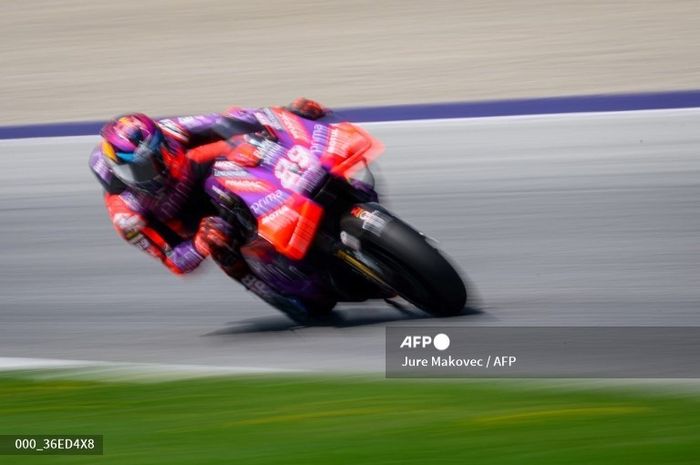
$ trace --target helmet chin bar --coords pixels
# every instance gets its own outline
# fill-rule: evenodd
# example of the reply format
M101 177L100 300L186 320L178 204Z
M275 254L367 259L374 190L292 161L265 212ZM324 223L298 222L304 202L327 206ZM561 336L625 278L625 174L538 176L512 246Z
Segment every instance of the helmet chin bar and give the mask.
M130 186L137 190L153 196L160 196L165 192L167 185L166 179L161 174L155 178L149 181L141 183L136 183Z

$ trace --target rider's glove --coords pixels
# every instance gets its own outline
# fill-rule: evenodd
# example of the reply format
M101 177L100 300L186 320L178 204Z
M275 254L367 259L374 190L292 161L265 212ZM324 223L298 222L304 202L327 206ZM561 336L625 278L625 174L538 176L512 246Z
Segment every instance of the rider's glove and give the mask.
M328 113L328 110L319 103L313 100L301 97L292 102L287 108L292 112L306 119L316 120L324 116Z
M203 218L200 223L198 230L193 241L194 246L198 253L205 257L210 255L217 250L232 249L232 229L229 223L219 217L212 216Z
M172 272L178 274L189 273L193 271L198 267L205 257L196 250L191 241L185 241L171 249L167 250L163 261Z

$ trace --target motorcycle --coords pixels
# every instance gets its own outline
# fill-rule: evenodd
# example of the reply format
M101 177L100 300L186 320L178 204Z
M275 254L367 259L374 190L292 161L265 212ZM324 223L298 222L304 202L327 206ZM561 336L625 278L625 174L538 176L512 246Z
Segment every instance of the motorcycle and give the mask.
M459 274L446 258L419 232L379 204L369 164L383 152L383 145L359 126L350 123L306 119L280 106L255 110L252 115L264 129L264 133L236 135L230 139L235 151L214 161L211 173L205 183L205 191L218 209L242 231L240 252L255 275L278 293L302 304L290 307L271 302L298 322L306 323L310 320L327 316L338 302L357 302L372 299L389 299L399 296L424 311L436 316L452 316L463 311L467 297L466 287ZM260 160L253 166L243 166L232 161L238 155Z

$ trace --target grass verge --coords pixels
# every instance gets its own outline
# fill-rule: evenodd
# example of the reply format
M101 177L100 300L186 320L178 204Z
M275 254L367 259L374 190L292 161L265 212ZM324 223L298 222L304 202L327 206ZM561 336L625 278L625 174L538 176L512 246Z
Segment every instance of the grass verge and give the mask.
M700 455L700 397L606 389L568 389L544 388L514 381L488 382L446 382L336 377L287 376L210 378L152 383L73 381L0 374L0 434L104 434L104 456L0 456L0 463L27 464L306 464L429 464L433 463L524 464L644 464L695 463Z

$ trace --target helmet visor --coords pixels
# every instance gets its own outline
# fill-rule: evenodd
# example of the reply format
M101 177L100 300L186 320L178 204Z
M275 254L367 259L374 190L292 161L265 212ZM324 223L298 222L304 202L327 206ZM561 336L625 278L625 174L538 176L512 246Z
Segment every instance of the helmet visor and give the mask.
M163 140L161 133L156 133L147 140L142 143L132 152L115 151L111 164L114 175L128 186L154 194L159 193L163 188L165 183L164 178L164 174L165 168L162 163L159 152L161 144Z
M152 159L136 158L131 163L113 164L112 169L114 174L122 181L129 185L140 184L145 183L155 178L160 176L161 173Z
M162 168L158 166L155 160L146 158L136 158L132 163L112 164L112 171L116 177L130 187L151 194L159 194L165 186L165 181Z

